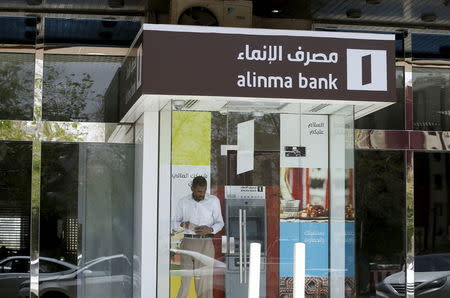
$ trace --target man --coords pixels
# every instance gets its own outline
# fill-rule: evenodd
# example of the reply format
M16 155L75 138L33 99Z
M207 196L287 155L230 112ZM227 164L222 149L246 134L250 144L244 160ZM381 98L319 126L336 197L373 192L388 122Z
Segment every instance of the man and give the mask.
M181 243L181 250L193 251L214 259L214 248L212 240L213 235L219 232L223 228L224 224L221 212L220 200L215 196L206 193L207 183L206 179L202 176L198 176L193 179L191 187L192 193L180 199L176 206L173 227L175 231L182 231L184 228L184 237ZM199 276L195 276L195 287L198 298L213 298L213 269L210 265L201 263L198 259L186 254L181 254L181 265L183 269L195 269L207 267L210 270L202 270L203 274ZM184 298L188 296L191 276L182 276L181 281L181 286L178 293L178 298Z

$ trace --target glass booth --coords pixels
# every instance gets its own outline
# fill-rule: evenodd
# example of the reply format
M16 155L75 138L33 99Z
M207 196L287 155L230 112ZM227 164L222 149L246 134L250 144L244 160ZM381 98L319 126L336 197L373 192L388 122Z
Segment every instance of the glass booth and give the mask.
M353 157L353 125L355 109L354 105L317 103L282 100L223 100L208 98L204 99L171 100L160 112L160 142L159 245L158 297L249 297L249 288L260 287L256 297L292 297L294 278L302 278L294 273L294 248L296 243L305 243L304 286L306 297L355 297ZM205 218L201 204L189 198L192 205L181 202L192 194L192 181L195 176L203 176L207 182L205 201L210 199L209 194L218 199L221 218L210 213L217 227L204 238L193 238L192 232ZM212 242L213 252L202 253L186 248L187 242L203 243ZM256 242L260 246L258 259L253 257L251 248ZM188 221L191 225L180 228L180 221Z

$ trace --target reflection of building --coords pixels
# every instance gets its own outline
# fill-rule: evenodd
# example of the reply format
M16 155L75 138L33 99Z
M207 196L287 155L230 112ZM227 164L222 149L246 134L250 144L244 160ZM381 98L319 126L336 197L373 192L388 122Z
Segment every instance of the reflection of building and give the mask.
M422 77L419 70L415 83L416 86L414 96L417 107L415 115L415 128L419 130L446 130L442 128L447 125L448 117L446 114L450 107L449 103L445 100L450 96L450 88L448 82L450 78L448 73L439 70L434 73L424 73Z
M330 266L347 262L356 264L354 280L348 277L344 284L350 296L372 295L378 281L400 268L400 264L413 265L413 259L405 256L450 252L449 154L450 146L450 72L448 64L449 32L448 1L319 1L224 1L216 0L188 1L186 7L180 8L179 1L149 0L136 1L21 1L5 0L0 5L0 188L0 246L2 254L31 256L31 278L36 281L39 276L37 256L46 256L83 265L98 257L123 254L133 261L135 293L145 297L169 287L169 258L165 258L170 240L147 235L169 231L160 211L171 208L174 183L186 184L183 179L165 183L149 182L140 157L146 152L160 152L153 160L152 177L186 173L186 166L191 166L192 173L210 174L211 191L224 201L224 185L265 186L269 219L267 276L272 277L268 292L291 295L291 277L280 277L281 265L277 253L289 245L280 244L281 222L290 224L304 220L306 226L313 220L325 231L336 228L339 233L327 234L322 242L336 247L323 269L326 276L332 275ZM168 102L160 102L161 106L144 105L134 110L140 117L144 108L150 112L137 120L120 119L119 102L129 90L120 84L120 75L131 75L133 63L127 71L122 62L142 23L166 23L175 21L184 24L222 24L257 28L307 30L325 32L379 32L395 34L397 103L371 114L354 107L355 122L347 123L347 146L356 145L354 165L346 165L344 192L338 195L345 200L339 213L333 213L333 187L330 170L323 167L280 167L280 125L279 114L302 114L313 115L338 113L340 109L328 103L302 105L297 108L284 102L230 101L222 105L220 100L206 101L193 95L176 105L182 112L208 114L204 127L196 130L196 145L203 136L207 141L187 155L202 155L195 161L178 162L171 146L159 147L157 142L171 139L175 134L166 120L178 117ZM256 119L254 147L255 172L232 176L238 164L237 124ZM333 294L333 278L315 276L307 279L307 288ZM81 283L78 294L84 297L95 297L95 289ZM334 235L343 235L356 247L343 250ZM190 149L195 148L188 138L179 143ZM218 258L226 258L219 251L221 239L216 237ZM206 72L214 78L219 70L212 68ZM115 268L101 268L112 276ZM220 297L223 289L215 289L215 298ZM226 154L222 156L221 145L227 145ZM147 65L143 71L153 70L155 65ZM180 192L189 191L189 186L182 185ZM414 244L403 241L414 236ZM162 75L167 65L156 70ZM195 133L186 128L182 134ZM144 123L154 124L151 131ZM156 202L158 195L167 199ZM188 61L179 61L180 68ZM145 142L145 135L154 142ZM199 125L190 123L183 128ZM206 51L204 57L214 54Z
M71 218L69 218L66 220L64 232L64 237L66 240L66 249L69 255L73 256L72 257L71 259L76 259L78 250L78 236L79 232L78 227L78 223L77 219Z

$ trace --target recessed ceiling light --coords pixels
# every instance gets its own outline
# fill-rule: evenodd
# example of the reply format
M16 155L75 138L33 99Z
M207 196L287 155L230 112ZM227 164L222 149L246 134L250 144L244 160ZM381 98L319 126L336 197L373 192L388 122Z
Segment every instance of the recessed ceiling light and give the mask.
M254 117L262 117L264 116L264 112L262 111L253 111L252 114Z
M271 12L271 13L276 14L281 13L281 10L277 9L273 9Z
M362 13L360 9L350 9L346 11L346 14L348 18L360 18L362 15Z
M185 105L186 102L183 100L173 100L172 103L173 107L177 110L181 110Z
M437 18L436 14L431 12L432 13L423 13L421 16L421 20L425 22L434 22Z

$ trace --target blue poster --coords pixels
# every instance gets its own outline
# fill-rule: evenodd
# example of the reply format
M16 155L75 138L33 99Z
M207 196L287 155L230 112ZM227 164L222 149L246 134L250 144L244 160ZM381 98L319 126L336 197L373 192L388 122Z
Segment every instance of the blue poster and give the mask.
M293 277L293 266L294 244L298 241L306 244L306 276L323 277L328 277L329 271L329 225L328 221L319 222L303 221L298 221L294 222L280 222L280 277ZM354 222L348 221L346 224L346 249L345 253L346 277L354 277L355 272L354 233Z
M280 222L280 277L293 277L293 250L295 242L303 242L306 246L306 276L328 277L328 222L300 222Z

